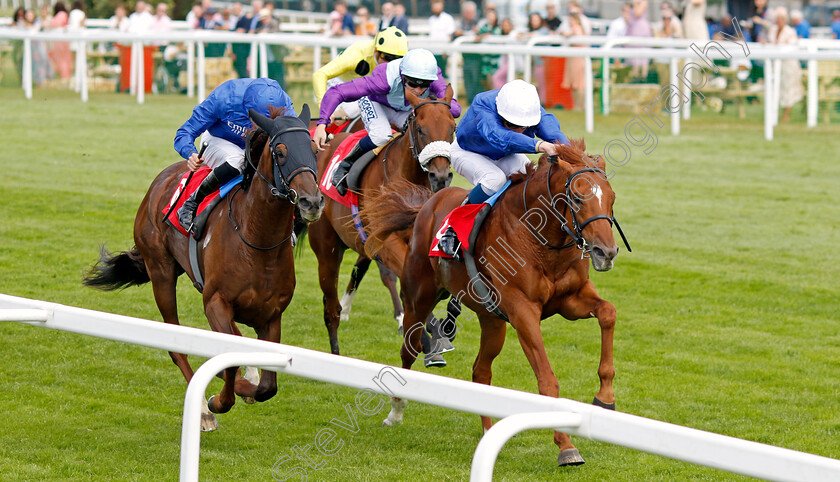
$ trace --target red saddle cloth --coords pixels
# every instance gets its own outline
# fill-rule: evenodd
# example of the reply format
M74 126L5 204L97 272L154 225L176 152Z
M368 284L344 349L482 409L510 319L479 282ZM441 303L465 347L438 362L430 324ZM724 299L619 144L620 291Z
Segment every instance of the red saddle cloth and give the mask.
M202 182L212 170L206 166L201 166L194 174L187 185L187 179L189 175L189 171L184 173L173 194L170 201L161 212L165 215L177 200L176 206L171 212L167 219L181 234L188 237L188 234L179 223L177 213L180 208L183 204L197 189ZM204 198L200 204L196 213L196 217L203 212L206 207L212 203L219 195L219 189ZM180 195L183 190L183 195Z
M325 172L320 181L319 186L323 193L332 199L348 207L354 205L358 206L358 196L353 192L348 190L344 196L340 195L332 184L332 179L334 172L338 165L361 139L367 135L367 131L364 129L351 134L346 138L342 142L334 152Z
M465 250L469 250L469 238L471 233L478 213L486 204L482 203L480 204L469 204L458 207L448 214L446 218L444 219L440 228L436 233L428 256L435 256L449 258L453 257L440 250L439 243L442 236L450 225L456 233L458 239L462 244Z

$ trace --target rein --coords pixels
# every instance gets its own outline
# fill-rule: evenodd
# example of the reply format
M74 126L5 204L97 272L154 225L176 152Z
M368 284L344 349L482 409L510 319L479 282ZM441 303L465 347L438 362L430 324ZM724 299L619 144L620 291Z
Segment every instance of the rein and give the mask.
M616 227L628 251L633 252L613 212L609 215L601 214L595 215L579 223L575 209L570 209L569 202L573 198L571 189L574 179L578 176L588 172L598 173L606 178L606 173L599 168L589 167L577 170L569 176L565 183L565 197L564 208L561 216L564 221L561 226L565 233L570 237L570 241L560 246L546 243L549 249L560 250L575 246L582 250L582 257L586 256L591 250L588 246L582 234L582 230L591 223L597 220L607 220L611 225ZM546 183L546 187L552 209L554 209L553 202L554 197L551 192L551 170L556 161L554 156L549 156L549 164ZM527 213L527 203L526 196L528 183L533 175L526 178L523 193L523 204ZM567 210L571 212L572 226L570 229L566 215Z
M414 129L416 126L416 110L425 105L442 104L448 107L451 105L443 100L431 100L415 105L405 122L402 130L408 134L410 149L413 158L418 161L424 172L429 172L428 165L431 160L436 157L444 157L451 160L450 155L451 144L445 141L433 141L426 145L421 151L417 151Z

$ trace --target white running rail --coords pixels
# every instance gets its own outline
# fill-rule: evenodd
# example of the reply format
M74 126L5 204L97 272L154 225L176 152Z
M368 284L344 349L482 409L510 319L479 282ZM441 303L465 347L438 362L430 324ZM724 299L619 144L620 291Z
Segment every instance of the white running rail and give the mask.
M428 404L501 419L521 414L562 413L542 424L535 424L530 416L499 422L500 428L485 435L492 437L476 455L482 461L481 480L490 480L495 455L507 439L521 430L538 426L562 429L570 434L745 475L771 480L840 480L840 460L809 454L721 435L609 410L574 401L479 384L295 347L188 327L167 324L0 294L0 321L18 321L35 326L87 335L198 356L211 357L232 352L260 354L257 365L274 366L277 372L375 392ZM231 363L230 359L221 359L213 363ZM208 373L219 372L211 365ZM193 404L197 395L191 391Z

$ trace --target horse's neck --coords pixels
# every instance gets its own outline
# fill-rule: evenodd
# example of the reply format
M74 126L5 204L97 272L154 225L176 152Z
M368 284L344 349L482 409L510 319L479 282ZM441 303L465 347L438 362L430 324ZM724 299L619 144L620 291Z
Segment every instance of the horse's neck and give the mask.
M285 199L277 198L272 195L268 186L259 177L255 175L248 190L239 195L244 195L242 200L233 201L233 214L242 234L249 242L258 246L265 246L274 245L290 233L295 207ZM273 174L269 176L263 174L268 179L273 179Z
M488 220L495 218L495 222L499 223L508 238L517 240L519 254L529 263L548 271L558 269L565 270L577 257L566 255L566 250L575 248L570 247L563 250L551 249L546 243L556 246L561 246L569 242L570 238L563 229L563 223L559 218L560 214L569 219L569 228L571 223L569 210L554 212L549 205L551 199L546 187L546 178L549 172L543 171L534 173L528 182L521 182L514 185L499 199ZM539 219L545 219L545 223L535 233L531 226ZM559 193L550 193L555 196Z
M410 133L407 129L400 138L393 141L395 143L390 152L386 163L386 167L392 180L394 180L397 176L411 183L429 187L428 183L428 179L424 174L417 160L415 160L411 149Z

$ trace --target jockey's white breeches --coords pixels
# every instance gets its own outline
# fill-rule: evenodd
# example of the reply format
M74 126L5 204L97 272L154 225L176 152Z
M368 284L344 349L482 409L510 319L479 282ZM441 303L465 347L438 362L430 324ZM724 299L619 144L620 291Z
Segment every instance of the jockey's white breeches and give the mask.
M459 148L457 138L452 144L450 153L452 166L454 170L463 176L471 183L476 186L481 184L487 194L494 193L500 189L512 174L526 171L526 166L532 162L525 154L513 154L494 160L481 154Z
M207 142L208 146L203 155L204 165L214 169L226 162L241 172L242 172L245 160L245 153L244 149L223 138L213 136L206 130L200 137L201 144Z
M399 128L403 126L411 111L399 111L385 105L372 101L367 97L363 97L357 102L361 111L361 117L370 138L373 143L377 146L381 146L388 142L392 134L391 125L392 123Z

